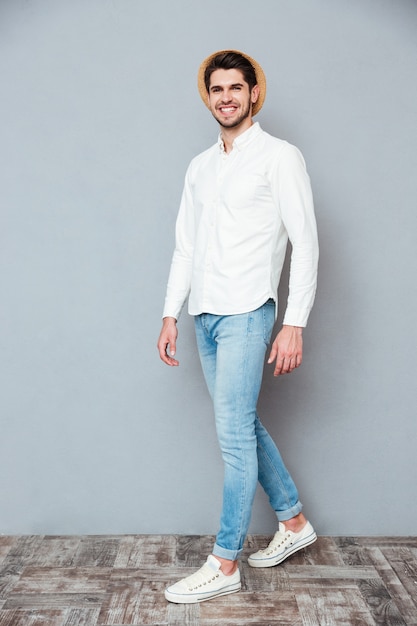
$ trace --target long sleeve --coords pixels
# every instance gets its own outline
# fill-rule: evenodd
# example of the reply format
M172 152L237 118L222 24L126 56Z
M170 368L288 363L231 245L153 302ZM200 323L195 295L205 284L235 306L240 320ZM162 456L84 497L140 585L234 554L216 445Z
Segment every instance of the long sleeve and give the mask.
M176 241L170 269L167 287L163 317L173 317L178 319L182 309L190 291L194 245L195 228L194 221L194 212L190 181L190 167L187 172L179 211L176 223Z
M299 150L294 146L287 144L280 160L276 180L275 190L278 195L281 218L292 246L289 286L289 295L283 323L288 325L299 326L305 326L314 301L317 283L318 249L318 239L311 187L304 160Z

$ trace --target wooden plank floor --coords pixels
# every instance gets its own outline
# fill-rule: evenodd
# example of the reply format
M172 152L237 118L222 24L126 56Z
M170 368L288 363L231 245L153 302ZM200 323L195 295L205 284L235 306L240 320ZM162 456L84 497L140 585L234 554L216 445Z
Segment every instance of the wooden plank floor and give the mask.
M247 555L268 543L266 537L249 536L241 564L242 591L216 600L192 605L177 605L165 602L163 592L167 584L193 572L200 566L211 549L214 537L204 536L126 535L121 536L0 536L0 626L120 626L128 624L162 626L228 626L371 625L408 626L417 625L417 538L340 538L320 537L316 543L296 554L280 566L269 569L252 569L247 564Z

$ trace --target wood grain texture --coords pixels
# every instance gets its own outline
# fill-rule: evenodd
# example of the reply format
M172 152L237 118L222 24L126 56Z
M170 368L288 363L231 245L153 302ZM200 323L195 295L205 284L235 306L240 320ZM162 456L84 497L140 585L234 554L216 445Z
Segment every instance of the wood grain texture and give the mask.
M322 537L313 545L297 553L278 567L263 569L249 568L246 556L267 544L270 538L263 536L248 536L241 562L242 591L201 604L177 605L165 602L164 589L168 584L193 572L203 563L213 544L214 536L140 535L120 536L30 536L0 537L0 626L125 626L133 624L141 626L369 626L417 626L417 537Z

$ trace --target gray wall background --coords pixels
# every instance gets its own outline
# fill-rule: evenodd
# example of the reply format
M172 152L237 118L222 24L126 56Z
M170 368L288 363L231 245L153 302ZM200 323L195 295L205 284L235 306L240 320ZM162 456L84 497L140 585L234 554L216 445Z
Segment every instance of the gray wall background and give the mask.
M216 533L221 502L222 466L215 437L211 408L196 356L191 320L185 312L180 321L179 369L168 369L159 360L155 348L173 243L173 229L188 160L215 141L218 129L195 90L198 64L207 54L227 46L245 50L263 64L268 80L268 97L259 118L264 129L301 147L313 182L321 245L320 278L316 303L306 332L304 366L290 376L275 380L267 369L259 408L298 484L305 511L321 534L415 534L417 526L416 381L417 83L417 2L409 0L262 0L258 3L185 0L0 0L1 143L0 314L0 533ZM263 493L257 495L250 531L271 532L276 524Z

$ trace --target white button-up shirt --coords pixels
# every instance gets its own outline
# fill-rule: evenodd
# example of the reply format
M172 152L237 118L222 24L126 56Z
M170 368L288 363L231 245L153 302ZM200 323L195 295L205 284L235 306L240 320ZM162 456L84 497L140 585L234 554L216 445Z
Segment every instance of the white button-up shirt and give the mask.
M222 315L237 314L255 310L271 297L277 302L277 291L285 256L288 238L292 245L289 292L284 324L302 326L306 324L315 297L318 254L317 233L310 182L302 155L296 147L265 132L256 123L234 140L232 152L226 154L221 136L216 144L193 159L188 168L176 227L176 245L172 260L163 315L178 318L185 301L189 295L189 314L196 315L204 312Z

